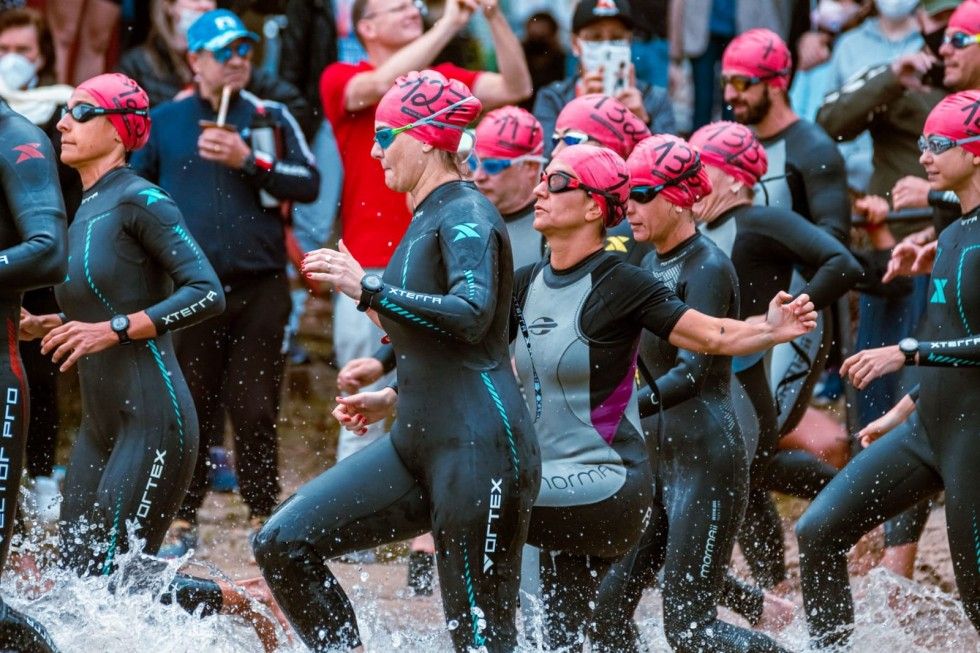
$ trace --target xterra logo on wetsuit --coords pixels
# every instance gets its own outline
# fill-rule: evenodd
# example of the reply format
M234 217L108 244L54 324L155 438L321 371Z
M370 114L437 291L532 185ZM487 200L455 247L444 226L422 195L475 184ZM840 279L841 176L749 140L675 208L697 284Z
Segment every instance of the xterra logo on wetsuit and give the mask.
M40 143L27 143L13 147L13 151L19 152L19 156L14 163L18 164L31 159L44 159L43 153L38 150Z
M494 530L494 521L500 518L500 508L502 504L502 479L491 479L491 486L489 500L489 507L487 521L486 535L484 547L483 572L486 573L492 568L493 562L489 554L497 552L497 534Z
M207 295L200 300L186 307L173 312L167 315L163 316L163 321L165 325L170 324L180 318L186 318L192 316L200 310L205 308L214 302L217 297L217 291L208 291Z
M463 223L453 227L453 230L457 232L453 242L468 238L480 238L479 233L474 229L478 226L477 223Z
M146 205L150 206L156 202L161 200L168 199L168 196L161 190L155 188L151 188L139 192L138 194L146 197Z

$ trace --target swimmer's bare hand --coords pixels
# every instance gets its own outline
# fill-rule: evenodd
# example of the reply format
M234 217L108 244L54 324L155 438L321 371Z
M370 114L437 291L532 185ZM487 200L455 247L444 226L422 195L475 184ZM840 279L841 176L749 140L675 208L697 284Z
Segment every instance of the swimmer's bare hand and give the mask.
M364 269L354 258L341 239L338 251L325 248L312 251L306 254L301 265L301 272L308 278L314 281L329 283L349 297L355 300L359 300L362 292L361 281L365 274Z
M896 345L891 346L864 350L853 355L845 360L840 370L841 376L849 379L854 386L860 390L864 389L874 380L890 373L900 370L905 364L905 356Z
M253 598L265 604L265 601L249 591L244 591L246 583L252 582L251 590L257 589L254 581L243 581L240 588L223 581L217 581L222 591L222 612L226 614L234 614L242 617L251 623L265 651L271 653L279 648L279 643L274 622L256 610L252 603ZM278 620L280 615L274 613L278 610L278 606L273 612ZM267 597L275 604L270 592Z
M375 382L381 378L384 372L382 362L372 357L352 359L340 371L337 378L338 389L345 393L353 393L365 386Z
M47 326L45 318L51 316L41 316L33 315L21 307L18 337L20 341L31 341L39 338L43 338L54 325ZM59 319L56 324L61 324Z
M60 371L65 372L75 364L81 356L99 352L119 343L119 337L112 331L109 321L94 323L71 321L53 329L44 336L41 343L41 352L46 355L50 354L54 363L61 362Z
M771 301L767 312L766 321L772 330L772 337L776 343L788 342L814 329L816 325L817 314L814 306L807 294L802 294L794 299L790 294L780 291Z
M897 181L894 185L891 192L893 206L896 211L908 208L924 208L928 207L928 193L930 189L930 185L928 181L919 177L911 176L905 176Z
M906 276L923 275L931 273L939 241L933 241L927 244L921 245L909 240L904 240L893 249L882 281L886 283L899 276Z
M857 435L863 447L868 447L872 443L903 423L915 409L915 405L910 396L906 395L884 415L865 426Z
M283 629L287 632L291 630L291 625L280 607L263 576L259 576L254 578L237 581L237 583L248 595L268 608L279 622Z
M360 393L346 397L336 397L337 405L332 414L344 428L353 432L357 435L364 435L367 431L367 426L391 415L397 403L397 393L390 387L377 391Z

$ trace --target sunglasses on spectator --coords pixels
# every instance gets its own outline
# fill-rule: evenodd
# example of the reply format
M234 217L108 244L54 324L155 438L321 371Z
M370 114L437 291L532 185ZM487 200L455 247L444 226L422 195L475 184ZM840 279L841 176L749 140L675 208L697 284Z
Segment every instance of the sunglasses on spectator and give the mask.
M956 32L952 34L945 34L943 38L943 45L950 45L956 49L963 49L977 43L980 43L980 35L973 35L961 32Z
M928 137L923 135L918 138L918 145L920 152L924 152L928 151L935 155L941 154L955 147L968 143L980 141L980 135L973 136L957 140L951 139L945 136L933 135Z
M646 204L650 202L662 191L671 186L675 186L680 184L686 180L694 177L700 172L702 165L698 154L695 159L694 164L683 173L677 177L666 181L660 184L652 186L648 185L631 187L630 192L630 199L641 204Z
M557 146L559 142L563 142L566 146L576 145L585 143L590 139L589 135L581 131L569 130L562 135L557 132L553 133L552 140L553 146Z
M734 75L723 75L721 78L721 85L723 89L730 85L739 93L743 93L751 87L760 83L782 76L784 72L779 72L763 76L752 76L736 74Z
M545 158L540 156L530 155L524 155L512 159L498 158L479 158L475 152L470 154L467 163L472 173L475 174L481 169L489 175L494 176L513 166L527 161L531 161L541 163L545 163Z
M251 53L253 49L252 43L247 41L242 41L236 44L230 44L224 47L211 52L214 59L221 64L225 64L229 62L234 54L241 58L247 58Z
M70 107L63 107L61 114L62 119L66 115L71 115L76 122L83 123L100 116L111 115L125 115L130 114L138 116L147 116L150 112L145 109L125 108L109 109L85 103L80 103Z
M427 6L423 0L415 0L408 2L404 2L388 9L378 10L362 16L362 19L370 19L379 15L390 14L397 14L402 13L411 7L417 10L423 17L427 17L428 11Z
M388 149L399 134L417 127L431 124L461 131L466 131L463 127L446 123L441 121L435 120L436 117L445 114L458 107L474 99L474 96L469 96L441 109L430 115L403 126L395 128L385 128L379 129L375 132L374 139L383 150Z

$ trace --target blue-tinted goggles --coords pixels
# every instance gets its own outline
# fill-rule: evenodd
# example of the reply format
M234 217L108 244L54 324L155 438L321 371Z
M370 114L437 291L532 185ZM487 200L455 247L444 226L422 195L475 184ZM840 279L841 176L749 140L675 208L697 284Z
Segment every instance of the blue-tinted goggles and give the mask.
M429 124L433 124L460 131L466 131L463 127L435 120L439 116L444 114L474 99L474 96L469 96L443 108L430 115L403 126L395 128L384 128L376 130L374 138L383 151L388 149L399 134L417 127Z
M552 145L557 146L561 141L567 146L577 145L585 143L590 139L589 135L580 131L570 130L562 134L555 132L552 136Z
M481 169L489 175L496 175L513 166L528 161L532 161L542 163L546 162L543 156L527 155L517 157L512 159L496 158L479 158L474 151L467 159L467 163L471 172L475 174Z

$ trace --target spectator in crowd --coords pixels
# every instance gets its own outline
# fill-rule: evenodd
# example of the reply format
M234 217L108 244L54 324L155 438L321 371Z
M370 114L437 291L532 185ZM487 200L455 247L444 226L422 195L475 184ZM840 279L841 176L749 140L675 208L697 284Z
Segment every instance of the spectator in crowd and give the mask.
M234 428L239 484L254 528L264 522L278 501L276 426L284 361L281 349L290 306L281 201L313 201L319 187L318 172L299 126L284 104L260 99L246 90L251 74L251 46L258 40L233 13L219 9L204 14L188 29L189 62L198 84L191 96L157 107L151 114L155 125L147 146L135 154L131 163L142 175L162 186L177 202L194 237L217 272L225 291L227 308L221 316L182 331L176 344L178 360L187 378L201 426L201 451L222 440L226 414ZM207 455L200 455L190 487L173 529L178 545L170 553L197 545L196 518L207 486ZM221 109L223 95L227 95L227 121L222 127L214 122Z
M668 88L669 48L667 37L667 26L671 0L630 0L630 7L635 20L632 48L632 58L636 73L636 79L661 88Z
M530 71L534 90L532 96L521 103L521 107L528 110L532 109L538 93L545 86L563 79L565 74L565 53L560 40L560 28L554 16L547 11L540 10L529 16L525 22L525 36L522 42L523 51Z
M45 2L46 16L54 38L56 54L57 81L74 85L104 72L107 66L106 56L121 15L120 0L58 0Z
M0 12L0 95L11 108L27 118L47 134L56 152L60 150L60 134L56 127L61 109L67 102L73 87L56 84L53 39L42 14L32 8L14 8ZM58 366L40 352L40 341L20 342L20 353L30 389L30 436L27 440L27 473L33 481L32 496L37 519L49 523L57 520L59 485L52 477L60 419L57 392ZM59 161L58 169L60 185L70 220L80 202L81 182L77 172ZM28 291L23 295L23 307L35 314L58 313L58 307L51 287Z
M720 101L717 71L723 52L734 36L755 28L765 28L777 33L784 41L788 36L793 3L788 0L684 0L671 3L668 33L669 40L672 84L676 84L682 76L681 65L684 59L690 59L694 94L694 110L692 131L712 121L716 106Z
M535 103L533 113L540 122L546 135L545 148L546 155L550 156L553 145L548 137L554 131L558 115L569 102L582 94L608 94L603 82L603 70L597 69L589 70L581 60L590 58L588 51L609 47L613 42L628 43L632 40L634 21L626 0L581 0L576 6L572 20L572 52L580 58L580 67L575 75L539 90ZM614 96L655 133L672 133L675 129L673 110L665 90L637 80L634 67L631 63L623 73L622 88Z
M125 53L119 63L118 70L135 80L148 94L152 106L194 94L194 72L188 63L187 34L190 25L206 12L215 9L216 0L152 0L152 26L150 35L146 43ZM246 90L257 97L285 104L307 134L310 130L313 122L311 106L295 86L264 71L255 68L250 75Z

